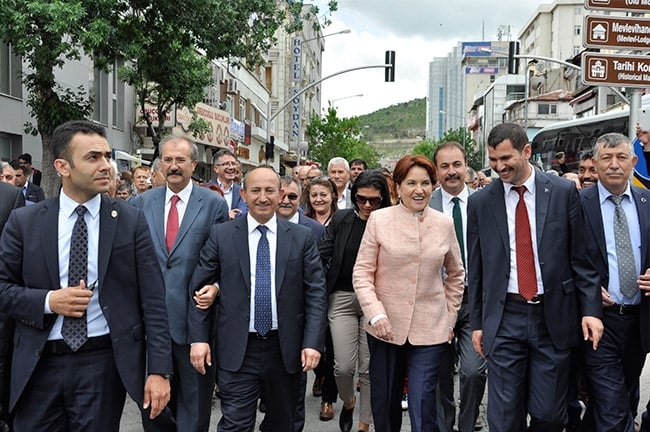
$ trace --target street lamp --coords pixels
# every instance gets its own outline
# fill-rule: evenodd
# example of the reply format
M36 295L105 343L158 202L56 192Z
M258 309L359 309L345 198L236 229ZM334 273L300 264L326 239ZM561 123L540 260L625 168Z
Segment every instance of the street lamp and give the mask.
M342 100L350 99L351 98L362 97L365 95L363 94L357 94L355 95L351 95L343 97L336 98L331 100L329 100L329 103L332 107L335 102Z

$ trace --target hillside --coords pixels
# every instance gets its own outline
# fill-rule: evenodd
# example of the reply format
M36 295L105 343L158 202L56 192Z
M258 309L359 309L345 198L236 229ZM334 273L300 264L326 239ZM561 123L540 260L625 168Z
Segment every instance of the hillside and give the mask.
M393 105L359 117L363 130L364 139L369 143L375 146L380 154L385 157L398 157L403 155L424 138L426 129L426 99L423 98Z

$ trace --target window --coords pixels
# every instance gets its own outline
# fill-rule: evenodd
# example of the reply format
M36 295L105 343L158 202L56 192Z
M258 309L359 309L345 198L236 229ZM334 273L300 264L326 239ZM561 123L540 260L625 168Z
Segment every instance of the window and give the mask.
M538 114L543 115L553 114L557 114L557 105L555 104L544 104L540 103L539 105L538 103Z
M13 53L11 46L0 41L0 92L15 97L22 98L21 69L22 69L21 58Z
M239 99L239 120L244 121L246 118L246 99L240 96Z
M125 94L124 96L125 88L125 83L119 76L119 69L124 65L124 61L120 59L115 61L112 74L112 125L117 128L124 129L124 116Z
M582 26L580 25L575 25L574 28L574 35L579 35L581 34L581 30Z
M104 125L108 124L108 73L96 68L94 70L94 77L91 86L91 95L94 99L94 103L92 119Z

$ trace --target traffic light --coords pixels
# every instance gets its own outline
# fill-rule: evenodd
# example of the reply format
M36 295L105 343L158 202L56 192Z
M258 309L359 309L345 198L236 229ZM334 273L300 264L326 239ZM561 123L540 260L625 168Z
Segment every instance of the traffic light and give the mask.
M385 82L394 82L395 78L395 51L385 51Z
M508 74L518 74L519 64L519 59L514 57L514 56L519 54L519 41L509 41L508 62Z
M265 159L268 160L274 159L274 136L270 136L270 142L267 142L265 148Z

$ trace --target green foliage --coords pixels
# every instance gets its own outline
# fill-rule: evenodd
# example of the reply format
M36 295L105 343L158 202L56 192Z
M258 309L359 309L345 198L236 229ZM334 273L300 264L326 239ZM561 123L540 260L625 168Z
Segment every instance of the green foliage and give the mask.
M394 105L359 117L361 124L364 125L364 137L369 141L390 138L413 138L417 136L424 136L426 127L426 99L422 98Z
M360 158L366 161L369 167L373 168L378 167L378 155L375 148L360 139L361 133L360 119L356 117L348 118L338 118L336 109L330 106L326 114L322 117L314 115L307 129L306 134L309 143L311 158L324 166L334 157L342 157L348 160Z
M468 166L478 171L483 168L482 156L470 131L464 128L452 129L445 132L440 140L428 140L422 141L415 145L411 151L412 154L420 154L426 156L433 161L433 156L435 151L440 144L451 141L455 141L464 146L467 159Z

